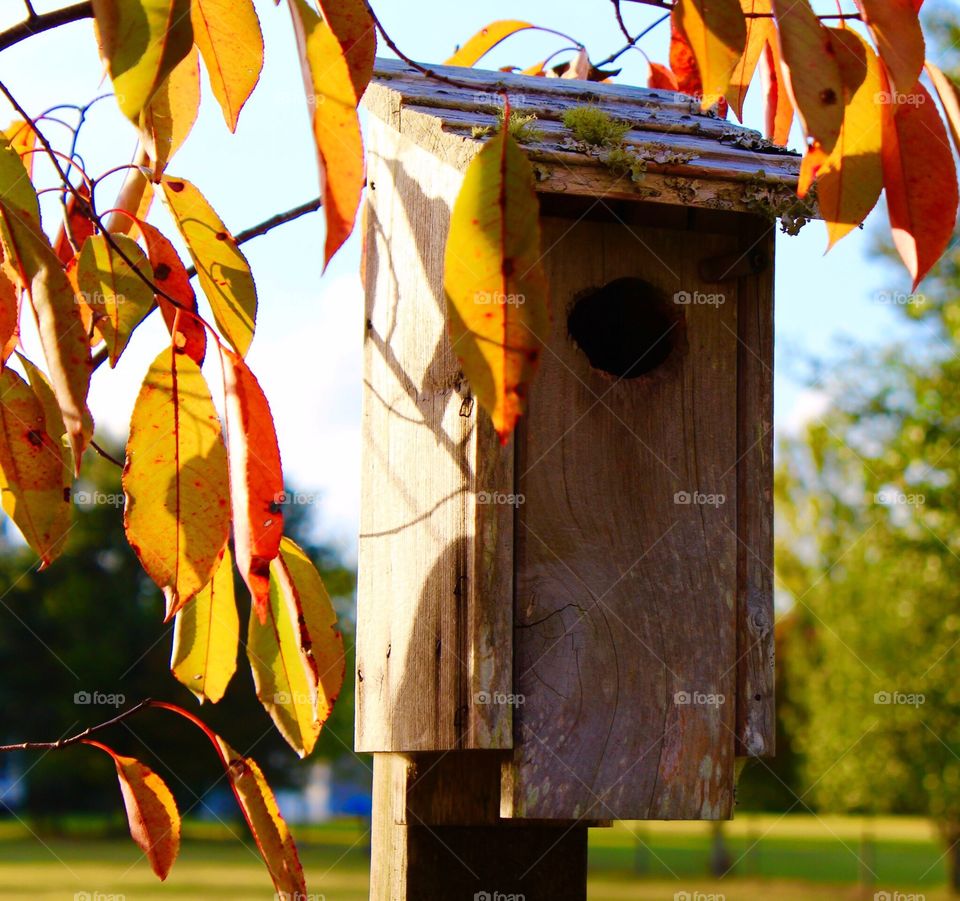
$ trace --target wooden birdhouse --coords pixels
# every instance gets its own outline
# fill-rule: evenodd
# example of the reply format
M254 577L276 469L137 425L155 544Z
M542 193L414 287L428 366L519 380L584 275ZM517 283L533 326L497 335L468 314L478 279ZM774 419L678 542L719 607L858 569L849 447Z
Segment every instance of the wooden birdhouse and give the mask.
M624 819L719 819L732 815L735 757L772 755L774 749L772 535L773 253L778 218L794 226L799 159L746 130L700 110L697 100L664 91L461 69L436 69L466 85L441 84L398 62L380 61L368 94L368 198L365 213L366 314L357 665L357 750L378 754L375 799L381 831L428 829L430 846L376 875L384 897L432 897L427 888L411 889L410 859L489 850L490 829L516 820L505 845L536 856L540 840L553 878L567 881L583 856L578 833L544 833L545 826ZM537 116L526 150L535 168L553 324L526 410L509 445L501 448L487 415L474 403L449 337L443 290L444 247L451 211L466 167L497 120L499 91L510 92L513 112ZM565 112L588 106L630 125L620 154L585 143L563 123ZM482 842L456 828L484 827Z

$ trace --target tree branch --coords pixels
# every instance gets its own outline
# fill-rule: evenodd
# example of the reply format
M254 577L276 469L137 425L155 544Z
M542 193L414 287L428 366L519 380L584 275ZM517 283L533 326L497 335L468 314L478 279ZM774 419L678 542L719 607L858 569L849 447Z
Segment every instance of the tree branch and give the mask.
M119 714L111 719L97 725L89 727L81 732L69 737L52 742L26 742L0 746L0 753L4 753L25 750L56 750L80 743L88 737L123 721L151 705L151 699L146 699Z
M61 9L41 14L32 14L29 18L5 31L0 34L0 52L30 37L72 22L93 17L92 3L88 0Z

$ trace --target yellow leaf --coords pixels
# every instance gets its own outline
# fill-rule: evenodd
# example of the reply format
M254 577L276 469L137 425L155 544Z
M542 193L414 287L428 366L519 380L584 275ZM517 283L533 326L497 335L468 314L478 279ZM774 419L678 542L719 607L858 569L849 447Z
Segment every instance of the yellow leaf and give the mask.
M232 557L226 544L212 578L197 595L176 614L171 661L171 669L175 677L202 702L207 699L216 704L222 698L235 671L239 633L239 620L235 601Z
M337 38L328 24L303 0L291 0L290 7L299 49L307 98L312 117L313 131L318 153L326 231L324 260L326 266L353 229L364 183L364 160L362 139L356 108L359 101L352 74Z
M280 813L274 796L259 767L253 759L239 754L217 735L216 742L226 765L228 778L280 897L291 899L308 897L303 871L292 836Z
M165 201L184 240L197 271L201 287L211 307L215 321L221 332L241 356L246 354L253 338L257 309L257 294L248 262L220 218L197 188L186 180L164 175L162 182Z
M170 346L159 354L146 376L132 413L123 483L126 499L124 523L128 540L148 574L165 593L168 619L209 582L228 537L230 517L227 458L222 438L219 418L200 368L190 357Z
M173 795L163 780L147 766L134 758L121 756L105 745L91 739L85 739L83 743L101 750L108 754L114 761L126 810L131 836L147 857L154 872L161 880L165 880L179 852L181 829L181 820Z
M80 254L77 272L77 282L86 303L94 313L94 322L103 337L107 347L111 368L115 365L126 346L132 333L154 305L154 295L151 287L137 275L136 270L152 280L153 270L144 253L132 239L123 235L111 236L123 255L110 246L103 235L94 235L85 242Z
M782 74L809 143L817 142L825 154L831 152L839 136L843 115L843 86L830 31L822 25L807 0L773 0L773 9L776 17Z
M771 13L771 0L740 0L745 19L747 32L746 47L732 75L726 97L738 120L743 121L743 107L748 89L756 71L761 55L770 39L775 40L775 29L772 19L768 17Z
M319 5L322 16L329 25L339 42L351 76L357 99L362 96L372 76L376 51L376 27L363 0L320 0Z
M336 614L318 572L300 548L288 538L283 538L279 555L270 564L270 602L266 621L262 625L255 611L251 609L248 634L247 651L259 699L288 743L303 757L311 752L324 722L329 716L342 684L344 665L342 638L335 628Z
M92 367L89 344L84 330L77 296L47 238L40 229L39 221L0 200L0 235L6 264L25 290L38 330L49 376L60 408L73 451L75 472L79 472L80 459L93 433L93 424L86 406L86 401Z
M108 64L118 105L123 113L136 125L142 112L171 71L189 53L193 43L193 31L190 18L191 0L93 0L93 8L101 55Z
M702 82L702 109L709 109L727 94L735 68L745 51L747 36L746 22L739 0L678 0L674 8L674 21L689 43L694 54Z
M863 19L875 41L881 58L886 67L894 93L906 94L917 81L923 69L925 56L925 42L919 19L919 4L914 0L855 0Z
M36 131L22 119L17 118L13 120L3 133L9 144L19 155L29 175L32 179L34 159L36 155L35 151L38 145Z
M148 154L155 181L159 181L169 162L191 132L198 115L200 100L200 77L198 52L194 49L186 58L177 65L157 91L140 117L140 130L144 146Z
M231 131L235 131L241 110L258 83L263 66L264 48L259 20L252 0L193 0L191 13L195 40L204 60L213 92L222 110L226 122Z
M483 28L475 34L449 58L445 61L445 65L454 66L471 67L495 46L514 33L535 27L532 23L516 20L499 20L491 23Z
M534 374L549 326L546 278L541 265L539 206L535 192L532 166L515 140L502 130L487 141L469 165L453 209L446 247L444 281L454 351L463 365L464 372L479 403L490 414L501 441L506 442L524 408L527 389Z
M42 567L46 567L62 552L64 540L70 528L71 517L69 491L64 491L64 458L58 438L50 434L45 409L37 395L17 373L7 366L0 374L0 493L4 510L15 522L29 545L40 556Z
M821 213L827 224L830 247L861 224L876 204L883 189L882 146L883 122L877 98L883 95L884 87L879 58L867 42L851 29L831 29L844 84L860 82L853 92L845 87L845 103L843 124L836 145L819 172L818 197ZM849 78L845 71L852 68L856 72ZM863 78L857 77L861 68L865 69Z

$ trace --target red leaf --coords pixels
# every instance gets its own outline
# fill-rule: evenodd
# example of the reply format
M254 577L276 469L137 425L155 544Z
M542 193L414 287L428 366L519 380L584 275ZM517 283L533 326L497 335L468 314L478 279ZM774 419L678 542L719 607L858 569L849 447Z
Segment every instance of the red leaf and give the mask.
M654 89L662 89L674 91L679 91L679 86L677 78L669 68L661 64L651 62L649 65L650 69L650 73L648 77L648 87Z
M70 193L67 201L66 210L71 232L77 249L81 249L86 239L95 233L95 226L88 214L87 210L81 207L75 194ZM67 235L65 226L61 223L54 246L54 251L62 263L66 266L73 258L75 254L74 248ZM77 191L88 202L90 198L89 189L82 182Z

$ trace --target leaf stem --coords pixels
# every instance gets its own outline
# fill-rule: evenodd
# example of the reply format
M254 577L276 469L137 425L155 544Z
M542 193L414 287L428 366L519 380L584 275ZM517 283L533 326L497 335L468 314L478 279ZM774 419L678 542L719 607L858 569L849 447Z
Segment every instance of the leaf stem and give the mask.
M70 737L51 742L40 742L32 741L0 746L0 753L28 750L57 750L83 742L92 735L118 724L146 708L150 706L155 706L151 699L146 699L106 721L90 727Z

